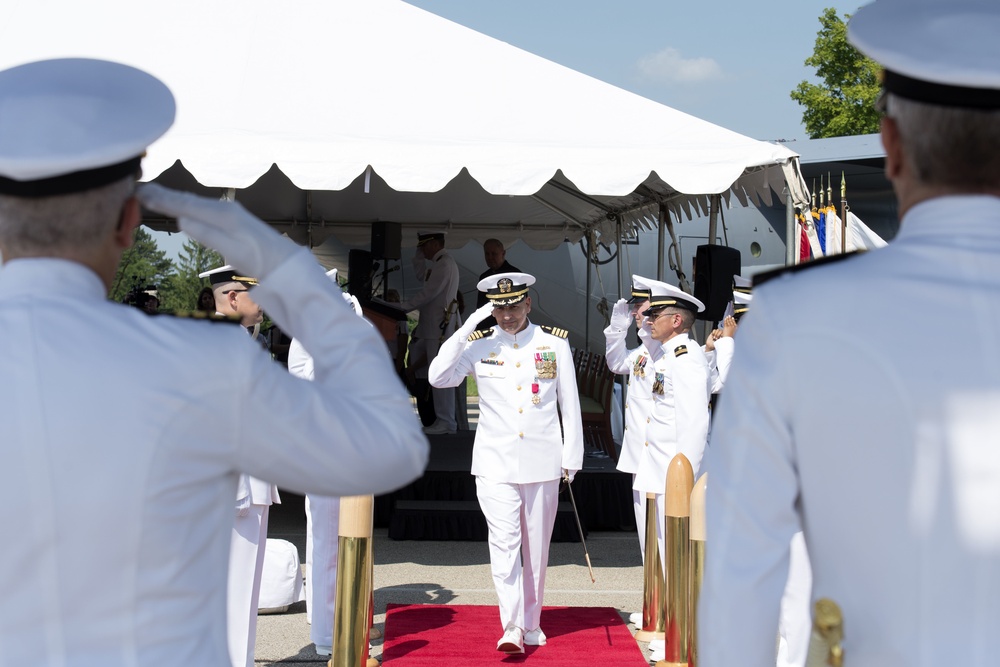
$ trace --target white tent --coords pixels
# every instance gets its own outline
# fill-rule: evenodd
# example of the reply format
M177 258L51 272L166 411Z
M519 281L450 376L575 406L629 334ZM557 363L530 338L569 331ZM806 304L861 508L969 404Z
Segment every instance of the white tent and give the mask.
M596 80L396 0L177 0L167 4L101 0L36 0L6 6L0 28L0 68L56 55L99 57L135 65L165 80L178 98L178 119L171 131L151 148L144 164L146 178L218 196L225 191L300 242L316 246L333 233L348 246L367 246L373 220L400 222L406 227L449 229L449 247L496 236L508 244L518 239L539 250L577 239L591 226L613 243L616 225L652 227L664 206L677 217L708 212L708 194L735 195L741 203L765 201L788 187L799 204L807 201L794 153L783 147L753 140ZM171 221L147 220L155 228L171 229ZM414 243L413 234L404 233L404 245Z

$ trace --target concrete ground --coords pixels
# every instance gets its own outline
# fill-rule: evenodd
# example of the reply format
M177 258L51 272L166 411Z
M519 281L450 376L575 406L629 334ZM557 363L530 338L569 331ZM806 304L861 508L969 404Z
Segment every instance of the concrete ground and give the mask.
M490 573L487 544L483 542L394 541L388 538L386 529L379 529L374 536L375 628L384 630L386 604L497 604ZM582 546L577 543L552 543L546 584L545 603L552 606L608 606L618 609L626 623L629 613L642 610L642 568L637 539L634 533L604 532L590 534L586 540L597 583L591 583L585 563ZM314 653L306 620L304 603L298 603L282 614L260 616L255 657L257 666L297 665L321 667L328 661ZM302 555L305 541L304 517L300 525L288 516L271 524L268 537L285 539L296 545ZM382 639L374 639L371 657L381 658ZM646 643L639 643L647 658L649 654ZM503 633L497 619L497 638Z

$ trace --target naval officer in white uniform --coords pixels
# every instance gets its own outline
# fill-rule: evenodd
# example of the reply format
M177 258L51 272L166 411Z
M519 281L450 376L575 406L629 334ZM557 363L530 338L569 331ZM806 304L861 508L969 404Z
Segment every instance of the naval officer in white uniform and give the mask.
M315 652L322 657L332 655L332 639L335 616L335 605L339 544L339 508L340 498L307 493L305 500L306 527L305 568L306 594L306 615ZM299 340L293 338L289 346L288 369L293 376L310 381L314 378L314 362ZM343 297L359 317L363 317L363 310L355 296L342 292ZM339 288L336 268L327 271L327 276Z
M259 602L266 544L269 506L281 502L277 486L245 473L240 473L235 502L235 519L231 534L230 561L227 590L228 609L227 613L230 656L234 667L253 667ZM243 275L232 266L227 265L199 274L200 278L209 278L215 299L217 314L235 318L255 338L263 318L263 309L253 300L252 289L259 283L255 277Z
M699 664L705 667L769 667L774 664L776 620L789 563L789 539L803 529L813 571L813 600L830 599L843 610L843 665L862 667L961 665L965 667L996 665L1000 649L1000 381L997 335L1000 325L1000 9L995 1L912 2L879 0L858 10L848 25L848 40L884 67L881 132L886 154L885 169L898 198L902 226L889 246L755 285L753 309L740 325L740 344L715 424L707 499L708 549L699 620ZM958 355L952 330L965 323Z
M478 498L489 528L491 569L500 604L500 619L504 632L496 649L509 653L522 653L524 644L545 645L546 637L540 626L549 545L558 504L558 487L561 476L571 480L582 466L583 432L572 354L565 330L534 325L528 319L532 302L527 290L536 280L525 273L496 274L477 283L478 290L485 292L490 302L477 310L455 334L445 342L430 369L430 382L437 387L456 387L468 374L476 377L480 398L480 418L476 432L471 473L476 476ZM492 313L499 325L491 330L475 331L476 325Z
M0 552L0 664L81 667L228 667L225 588L238 472L247 472L301 493L351 494L384 493L421 475L429 452L403 387L396 380L376 334L348 308L307 249L298 247L236 205L145 186L138 195L149 210L178 219L182 231L220 252L244 273L260 278L254 297L283 328L306 342L316 364L315 382L299 381L265 356L237 325L149 315L106 299L120 259L140 221L140 204L134 193L142 153L172 124L174 99L162 82L129 66L96 60L64 59L27 64L0 72L0 327L15 353L0 357L0 421L5 429L0 450L0 471L4 472L7 540ZM378 443L379 457L370 457L372 442Z
M409 348L409 359L422 360L429 365L437 355L440 345L453 334L461 323L461 317L458 308L459 273L457 263L445 248L445 234L441 232L419 232L414 268L423 284L418 293L397 306L404 311L418 310L420 319L413 332ZM456 404L456 392L454 388L434 387L432 382L431 390L436 420L423 430L428 434L454 434L457 429ZM422 376L428 372L424 366L415 372Z
M640 459L645 445L647 420L651 414L653 405L652 388L654 376L653 366L663 353L661 344L648 336L640 337L641 344L631 349L627 348L627 335L633 321L640 332L643 324L643 312L649 308L650 291L645 278L633 274L630 299L621 299L615 304L608 327L604 331L606 342L606 363L612 372L619 375L629 375L625 411L625 429L617 466L618 471L630 473L634 482ZM640 553L644 558L645 526L645 494L633 489L633 504L639 542Z
M665 569L663 509L667 469L672 458L680 452L687 456L697 477L707 440L709 421L710 378L707 363L701 346L688 335L697 314L706 308L701 301L668 283L646 280L651 292L649 307L644 313L646 334L663 347L663 354L653 367L653 408L648 418L645 441L633 487L637 492L656 494L658 524L657 533L659 552Z

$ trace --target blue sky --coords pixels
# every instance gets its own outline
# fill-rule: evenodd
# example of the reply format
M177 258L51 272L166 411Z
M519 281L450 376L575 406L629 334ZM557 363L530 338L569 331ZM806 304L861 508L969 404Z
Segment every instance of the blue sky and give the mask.
M408 3L573 69L735 131L762 140L807 139L801 123L801 109L788 95L804 79L816 81L803 61L811 55L820 25L818 19L826 7L833 7L841 15L854 13L863 2L826 0L770 0L755 3L736 0L514 0L407 0Z

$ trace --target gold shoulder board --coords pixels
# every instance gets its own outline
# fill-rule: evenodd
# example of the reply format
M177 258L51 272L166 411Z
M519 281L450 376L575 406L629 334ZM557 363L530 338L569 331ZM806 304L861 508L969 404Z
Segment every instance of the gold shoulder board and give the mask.
M567 339L569 334L567 330L561 328L545 325L541 325L540 328L544 331L553 335L560 338Z
M675 357L679 357L688 353L686 345L679 345L674 351Z
M470 342L489 336L493 334L493 328L482 330L476 330L466 339Z

